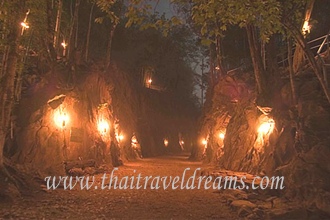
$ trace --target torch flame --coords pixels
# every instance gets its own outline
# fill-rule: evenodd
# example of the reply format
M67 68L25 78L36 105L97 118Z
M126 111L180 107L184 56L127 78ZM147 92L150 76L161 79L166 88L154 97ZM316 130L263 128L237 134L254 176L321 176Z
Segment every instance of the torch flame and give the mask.
M164 143L165 147L167 147L169 143L170 142L166 139L164 139Z
M273 119L269 119L268 121L261 123L261 124L258 129L258 133L261 134L265 135L268 134L272 133L274 129L275 125L275 123Z
M54 121L56 125L57 126L61 128L65 128L66 124L67 125L69 121L69 116L65 111L64 113L63 109L61 109L57 110L54 114Z
M310 33L311 27L312 26L310 26L308 21L305 21L303 25L303 26L302 30L304 34Z
M61 43L61 46L65 49L66 48L68 44L64 41Z
M26 29L30 28L29 27L29 25L25 22L21 22L21 26Z
M120 141L124 140L124 135L123 134L119 134L115 133L117 134L115 135L118 142L122 142Z
M98 131L99 131L101 135L105 135L109 130L110 127L108 122L106 120L102 119L101 118L98 122Z

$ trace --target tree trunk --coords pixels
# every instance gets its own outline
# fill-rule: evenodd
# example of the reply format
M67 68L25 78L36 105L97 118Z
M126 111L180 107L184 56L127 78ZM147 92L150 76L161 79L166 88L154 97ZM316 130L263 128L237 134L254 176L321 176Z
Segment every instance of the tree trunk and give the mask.
M214 78L214 61L213 52L212 54L213 48L211 43L210 48L210 59L209 64L210 62L209 66L210 64L210 70L208 79L209 83L208 82L209 86L207 87L213 87L215 82L213 81L215 81Z
M3 54L1 67L0 78L5 74L6 66L7 66L8 56L9 48L8 46L4 46L4 49Z
M302 48L305 55L306 55L307 59L310 64L320 83L326 97L329 103L330 103L330 92L325 83L323 79L322 73L322 69L320 67L317 63L306 41L306 40L298 28L286 21L283 23L288 32L292 33L293 38L296 40L297 44Z
M296 47L296 49L294 54L293 65L293 69L294 73L298 72L301 67L303 64L305 59L304 54L304 52L300 45L297 42ZM305 22L309 22L313 8L315 1L316 0L311 0L307 3L305 11L305 17L304 22L301 29L303 33L303 26Z
M113 37L117 24L112 24L110 31L108 43L107 48L105 62L105 69L107 70L109 68L111 59L111 50Z
M274 85L273 89L277 88L276 87L279 83L281 81L279 71L277 59L277 52L276 40L278 37L278 35L275 35L271 37L269 41L265 46L265 59L266 67L265 69L268 74L267 77L267 79L270 83L271 81L273 86ZM271 91L274 92L274 91L275 90Z
M53 25L53 17L52 2L50 1L46 1L47 13L47 35L45 38L45 42L44 42L47 49L48 55L48 60L51 65L51 68L52 70L55 63L56 58L56 54L55 50L53 46Z
M204 63L204 58L202 58L202 62L201 69L202 72L201 75L202 73L201 78L201 107L203 107L204 99L204 66L205 68Z
M88 61L89 49L90 38L91 32L92 23L93 11L95 4L94 2L91 7L89 19L88 32L87 31L86 46L85 55L85 59L86 63Z
M221 38L219 35L216 39L216 56L217 64L216 68L217 72L217 77L219 77L224 76L225 72L222 64L222 60L221 43Z
M267 68L266 61L266 42L263 40L261 40L261 54L262 62L264 70L268 69Z
M58 7L56 21L55 31L54 38L53 46L55 49L58 55L59 51L59 42L61 26L61 20L62 12L63 0L57 0L59 1L58 3Z
M68 47L67 53L68 59L72 61L73 57L74 57L74 53L73 52L76 48L76 41L78 20L78 16L79 10L80 0L76 0L75 4L74 13L71 22L70 32L69 36Z
M3 168L3 152L5 141L6 136L9 130L10 125L12 116L12 110L14 102L15 80L16 72L16 68L18 63L19 57L19 46L20 28L19 23L22 19L24 12L25 1L19 0L13 0L11 3L13 8L16 10L12 10L7 14L13 18L8 20L8 27L9 31L7 39L10 39L8 46L8 56L6 68L3 76L0 83L0 102L1 104L0 113L0 167Z
M248 24L246 27L248 40L249 44L250 52L254 69L254 71L257 87L258 94L257 101L257 105L264 106L269 106L269 92L267 89L267 84L265 72L262 61L261 56L260 48L259 48L256 35L256 31L254 26Z
M294 82L293 76L294 78L294 73L292 59L292 46L291 39L288 39L288 57L289 69L290 81L292 97L292 101L294 106L298 105L297 104L297 101Z

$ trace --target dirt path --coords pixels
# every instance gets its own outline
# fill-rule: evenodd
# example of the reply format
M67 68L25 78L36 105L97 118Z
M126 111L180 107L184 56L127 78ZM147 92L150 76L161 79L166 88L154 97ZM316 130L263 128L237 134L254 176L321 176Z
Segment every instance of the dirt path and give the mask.
M147 189L129 189L125 190L113 189L95 189L85 190L75 189L71 191L60 189L39 193L34 197L21 199L14 204L4 204L0 205L0 218L12 218L65 219L169 219L234 219L238 217L223 200L218 192L214 190L194 189L195 190L180 189L172 190L171 188L154 190L150 189L151 184L147 183ZM140 161L127 163L114 173L120 178L126 176L136 176L140 172L142 177L147 176L178 176L182 176L183 171L187 168L191 169L186 175L186 177L192 176L195 168L203 168L202 163L188 161L186 156L171 156L145 159ZM96 182L100 183L101 174L96 177Z

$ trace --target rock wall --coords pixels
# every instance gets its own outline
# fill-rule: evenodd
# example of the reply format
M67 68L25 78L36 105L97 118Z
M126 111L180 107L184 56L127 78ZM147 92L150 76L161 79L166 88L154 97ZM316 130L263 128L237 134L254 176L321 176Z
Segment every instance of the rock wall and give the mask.
M310 72L296 79L295 83L298 96L298 104L295 108L291 99L291 91L289 81L284 79L280 87L273 97L274 107L270 115L266 116L260 111L254 103L255 96L251 85L244 75L227 76L216 85L209 104L209 107L202 120L202 125L200 133L200 140L207 139L206 151L204 151L205 144L200 143L194 156L208 162L212 162L224 169L248 172L253 174L270 176L279 175L285 177L285 189L282 193L290 198L299 199L307 205L316 207L324 211L329 212L330 197L328 184L330 180L330 164L329 160L330 154L330 107L325 98L318 81ZM271 132L263 133L259 130L262 122L274 120L269 126L274 126ZM217 135L225 130L224 141Z
M167 152L180 150L178 136L180 131L185 141L186 148L190 147L195 126L191 110L188 105L181 104L181 100L173 98L172 94L157 91L146 88L135 79L133 74L114 65L107 71L100 70L98 64L90 67L84 66L79 66L74 74L67 69L58 67L54 72L41 78L38 82L28 87L16 108L16 112L18 116L13 124L12 136L7 139L6 156L14 162L25 166L32 171L45 172L50 174L68 172L70 168L75 166L83 169L88 166L100 167L100 165L117 166L128 160L138 159L139 155L132 149L131 138L134 132L142 148L142 153L144 157L159 155ZM163 141L165 137L169 137L169 148L165 149ZM101 123L107 122L109 127L100 129L97 125ZM63 116L68 118L63 125ZM54 120L60 116L59 124Z
M29 88L18 105L17 112L16 126L13 130L14 140L7 149L7 157L11 157L13 161L26 166L32 170L50 173L64 173L65 163L87 163L91 160L95 161L94 167L103 164L119 166L122 160L131 159L135 157L130 145L130 138L133 131L137 129L137 113L133 107L137 99L137 95L133 93L125 74L121 72L115 67L111 68L108 72L102 72L95 67L87 70L78 72L79 76L76 84L62 83L67 81L68 73L60 69L45 77L34 87ZM55 117L63 117L64 113L68 119L64 122L56 123ZM107 122L109 126L100 130L98 126L100 121ZM119 141L116 137L116 133L123 135L124 139ZM117 100L127 100L121 103ZM123 77L116 78L116 74Z

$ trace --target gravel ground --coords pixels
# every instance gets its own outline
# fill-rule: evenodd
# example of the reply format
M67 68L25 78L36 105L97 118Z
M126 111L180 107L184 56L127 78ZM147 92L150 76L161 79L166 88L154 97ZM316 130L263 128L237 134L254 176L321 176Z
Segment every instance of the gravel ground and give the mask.
M208 190L202 189L184 190L178 189L174 190L170 188L165 190L161 188L157 190L149 188L155 185L149 182L146 189L128 189L124 190L116 189L100 189L101 179L102 174L95 176L95 185L89 190L81 190L76 187L72 190L57 189L55 190L46 190L33 192L33 196L22 198L12 204L0 204L0 218L5 219L237 219L237 214L226 203L221 192L210 189ZM199 162L192 162L187 160L187 156L169 156L144 159L139 161L127 163L115 172L120 180L123 176L136 176L141 173L142 178L146 176L159 176L163 177L168 176L178 176L182 177L183 172L186 168L190 168L190 171L186 173L186 178L192 176L196 168L206 168ZM110 172L106 177L110 177ZM197 178L201 172L198 172ZM198 181L195 181L196 187ZM180 182L176 185L180 186ZM98 186L97 190L94 186Z

